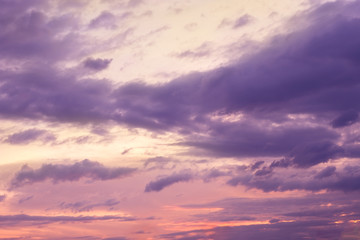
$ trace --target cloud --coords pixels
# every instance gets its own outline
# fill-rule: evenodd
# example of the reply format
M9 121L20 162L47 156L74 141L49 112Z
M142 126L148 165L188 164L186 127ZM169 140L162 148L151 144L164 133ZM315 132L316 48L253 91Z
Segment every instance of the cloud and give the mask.
M287 165L293 165L297 167L304 167L302 168L310 167L316 165L320 163L327 162L331 159L337 158L342 155L343 155L344 151L341 147L331 142L327 141L322 141L324 142L319 142L307 143L298 146L293 149L289 157L284 160L290 163ZM273 166L278 165L274 161Z
M4 96L0 101L0 115L7 117L40 119L49 121L72 122L84 122L113 121L133 127L140 127L155 131L179 130L181 133L201 131L203 126L212 123L210 115L226 116L231 113L241 113L246 116L266 119L277 123L280 118L290 121L288 114L310 114L316 117L326 116L330 122L344 112L360 110L358 91L360 87L356 80L360 72L357 66L357 52L360 35L358 30L360 23L355 14L346 14L358 6L358 2L341 3L332 1L302 17L313 23L300 31L283 36L275 36L269 44L260 51L231 64L207 72L188 74L163 84L151 85L139 82L133 82L117 87L104 80L93 80L79 81L77 74L61 73L51 66L31 67L22 70L2 72L0 92ZM21 7L15 16L9 15L6 24L15 24L11 27L6 25L3 29L12 28L16 32L4 32L0 51L4 57L21 59L32 56L41 59L50 59L63 60L76 49L82 45L75 35L69 35L59 40L53 30L46 31L49 21L44 13L36 12L30 13ZM14 18L22 16L34 22L29 31L21 31L21 25L17 25ZM354 120L354 116L350 119L340 120L340 125ZM324 29L323 21L328 23ZM316 14L321 17L315 19Z
M252 16L251 16L247 14L244 15L240 17L234 22L233 27L234 29L245 26L245 25L249 24L252 20Z
M360 190L360 186L359 182L360 178L360 166L356 165L349 165L337 170L335 166L328 166L317 173L312 170L306 171L297 171L297 169L291 168L279 171L272 169L268 171L272 174L254 174L244 171L235 174L231 179L227 181L228 185L233 186L242 185L251 188L259 189L265 192L277 191L281 192L295 190L304 190L316 192L323 190L332 191L352 192Z
M136 219L132 217L125 217L112 215L106 216L43 216L33 215L20 214L16 215L0 215L0 226L14 226L26 224L49 224L59 222L80 222L101 221L111 220L126 221L133 221Z
M348 126L349 126L357 122L359 117L358 112L353 111L350 111L343 113L336 118L332 121L332 127L337 128Z
M285 223L259 224L247 226L242 226L236 227L232 226L228 227L219 227L206 230L197 230L185 232L180 232L161 235L163 239L199 240L204 239L220 239L235 240L239 239L246 240L269 239L283 239L284 236L289 239L297 239L301 240L306 239L324 239L335 240L340 238L345 227L344 225L337 225L333 222L324 220L322 221L308 220L310 221L293 222Z
M164 188L179 182L186 182L190 181L193 177L190 173L175 173L175 174L159 178L158 180L152 181L147 184L145 188L145 192L150 192L155 191L157 192L163 190Z
M210 44L206 42L207 43L204 43L198 47L192 50L187 50L180 53L175 54L176 57L181 58L191 58L193 59L198 58L205 57L210 55L212 51L211 50Z
M315 177L315 178L320 179L332 176L335 172L336 171L336 167L334 166L329 166L325 168L318 173Z
M89 22L89 27L92 28L101 28L99 27L108 28L115 28L117 27L116 22L116 17L111 13L107 11L103 11L99 16L91 20L90 24Z
M57 164L44 164L38 169L33 169L26 165L23 166L19 172L17 172L11 182L11 189L16 188L36 183L45 181L50 179L55 183L67 181L77 181L83 178L89 178L93 180L100 180L102 181L120 178L128 175L135 171L135 168L110 167L106 167L100 163L94 161L86 160L82 160L84 161L77 162L71 165Z
M285 235L289 239L316 239L320 238L329 239L339 239L339 236L344 236L346 231L353 230L355 226L347 222L359 218L359 204L357 200L359 196L359 192L345 194L331 193L326 193L293 197L269 198L228 198L209 203L182 205L181 207L187 210L196 209L210 209L215 208L220 210L202 214L193 215L193 221L203 221L222 222L230 221L227 227L214 228L207 230L198 230L165 234L165 239L231 239L283 239ZM251 225L238 227L231 225L231 221L238 221L242 218L255 220ZM256 222L267 222L270 224L259 224ZM334 223L341 220L344 223Z
M99 71L106 69L109 65L111 63L112 59L103 59L99 58L95 59L91 58L89 58L84 61L84 66L92 70Z
M18 132L8 136L5 142L12 144L28 144L34 141L41 141L44 143L54 142L56 139L55 135L46 131L47 130L33 129L29 129L24 131Z
M135 7L143 3L143 0L129 0L128 3L128 7Z
M316 150L329 151L329 155L337 153L335 145L330 143L339 137L337 133L322 127L284 126L271 127L266 123L258 124L259 120L254 124L255 120L249 120L247 121L240 121L232 123L208 123L210 130L206 136L203 132L199 138L194 134L189 138L188 142L181 143L182 145L194 147L200 150L205 150L205 152L201 151L200 153L215 156L234 156L241 157L276 156L285 156L290 153L295 156L294 160L298 164L306 165L305 160L297 156L301 154L305 155L306 148L316 155ZM199 154L199 151L194 151L194 154ZM303 143L309 143L305 147ZM310 154L306 157L310 158ZM306 161L311 161L311 158Z
M69 203L63 202L58 206L62 209L69 209L74 212L86 212L90 211L94 208L101 207L108 207L110 208L115 206L119 204L121 202L114 199L109 199L104 202L96 203L91 203L87 201L82 201L73 203Z
M46 13L49 7L46 1L38 0L20 1L17 0L13 1L1 1L2 8L1 12L2 20L0 23L0 43L0 53L5 59L29 60L33 60L41 62L45 59L49 62L57 61L61 58L66 58L71 56L75 56L83 49L79 43L84 43L75 32L78 24L75 20L74 16L70 15L55 16L50 18Z

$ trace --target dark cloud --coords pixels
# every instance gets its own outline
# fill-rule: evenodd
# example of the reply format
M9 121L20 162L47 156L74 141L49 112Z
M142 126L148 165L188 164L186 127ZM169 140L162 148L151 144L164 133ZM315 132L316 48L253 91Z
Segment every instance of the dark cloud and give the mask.
M336 145L331 142L323 141L325 142L307 143L296 147L291 153L289 159L295 166L300 167L309 167L321 163L329 161L330 159L337 158L339 155L344 153L344 150L340 147Z
M315 178L320 179L332 176L335 172L336 171L336 167L334 166L329 166L327 167L322 170L316 175L315 174Z
M91 58L89 58L84 61L84 66L92 70L99 71L106 69L109 65L111 63L112 59L103 59L99 58L95 59Z
M47 130L34 129L31 129L19 132L18 132L8 136L5 142L7 142L11 144L28 144L34 141L40 140L44 143L54 142L56 139L55 135L46 131Z
M128 175L135 171L135 168L110 167L106 167L100 163L88 160L82 160L84 161L77 162L71 165L57 164L44 164L38 169L33 169L26 165L24 165L20 171L16 173L14 177L11 182L11 188L23 187L22 186L45 181L49 179L55 183L67 181L77 181L83 178L89 178L95 180L100 180L102 181L120 178Z
M265 163L265 161L259 161L255 162L251 167L251 170L255 170L259 168L261 165Z
M266 192L275 191L304 190L316 192L321 190L334 191L352 192L360 190L360 186L359 182L360 178L360 167L356 165L344 166L341 170L331 166L326 167L318 173L311 171L312 170L306 171L298 172L293 167L286 170L278 171L270 168L269 173L267 168L265 168L265 174L254 174L244 171L236 174L231 179L227 181L227 184L231 186L243 185L249 188L254 188L262 190Z
M175 173L175 174L163 177L160 178L154 181L149 182L146 186L145 188L145 192L160 191L164 189L164 188L179 182L186 182L190 181L193 177L191 173Z
M257 157L262 156L284 156L291 154L298 165L306 165L311 163L311 161L317 162L325 161L327 156L330 157L337 153L335 145L330 143L339 137L337 133L322 127L288 127L284 126L274 127L264 125L260 127L256 124L254 124L249 121L230 123L209 123L211 129L206 137L189 137L192 139L183 144L187 146L191 146L201 150L205 150L204 154L219 156L253 156ZM312 151L305 156L306 150ZM317 140L320 143L316 143L309 144ZM325 157L325 151L330 152ZM322 157L321 161L315 157ZM313 159L309 154L314 154ZM310 143L302 146L309 141ZM307 156L307 159L301 158ZM194 153L198 153L196 150Z
M348 126L349 126L357 122L359 117L358 112L353 111L349 111L342 114L336 118L332 121L332 127L337 128Z
M211 128L213 123L209 118L208 114L216 114L220 117L230 113L240 113L257 118L265 118L276 123L281 118L291 122L287 114L311 114L317 117L326 117L329 122L341 114L349 110L358 112L360 108L358 93L360 87L356 79L360 72L357 66L357 46L360 35L358 29L360 24L355 15L346 13L359 7L357 2L344 3L332 2L307 14L304 18L312 23L308 28L283 36L276 36L267 47L253 55L232 64L207 72L190 74L163 84L153 85L137 82L125 84L113 91L114 86L105 81L78 81L76 75L61 74L53 68L27 69L22 72L1 72L2 83L0 91L5 97L0 100L0 115L9 117L42 119L69 122L73 121L80 122L85 120L91 122L110 120L136 127L142 127L154 131L179 130L182 134L201 130L204 125ZM42 29L47 27L47 20L43 13L20 11L17 15L25 15L34 22L30 31L21 30L21 25L3 28L17 29L16 33L5 31L1 35L8 40L1 42L0 51L7 52L8 56L22 58L32 55L44 59L49 59L44 55L53 53L56 59L65 59L62 55L72 52L67 48L61 47L61 41L52 37L57 34ZM68 41L70 48L80 46L75 36L70 35L62 41ZM24 41L30 41L27 52L23 49ZM33 37L19 35L31 32ZM16 24L12 20L2 24ZM340 125L353 120L345 119ZM45 35L37 38L36 32ZM264 131L259 124L259 132Z
M77 24L73 21L74 17L70 15L66 15L49 18L45 13L48 7L48 3L44 1L29 0L29 1L5 1L1 1L0 36L0 54L7 59L18 59L27 60L31 59L41 62L45 59L49 62L59 60L59 58L66 58L70 56L75 56L83 49L79 43L82 41L76 33ZM72 24L61 24L67 22Z

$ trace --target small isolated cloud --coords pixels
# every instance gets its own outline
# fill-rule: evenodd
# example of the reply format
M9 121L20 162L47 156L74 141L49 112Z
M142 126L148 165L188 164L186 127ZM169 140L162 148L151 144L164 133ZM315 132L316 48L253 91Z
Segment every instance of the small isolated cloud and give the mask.
M158 192L167 187L176 183L181 182L185 182L189 181L193 178L192 174L188 173L177 173L179 174L175 174L168 176L163 177L158 179L159 180L152 181L146 185L145 190L145 192L149 192L156 191Z
M6 195L0 195L0 202L4 201L6 197Z
M51 142L55 141L56 139L55 135L46 131L47 130L34 129L31 129L19 132L18 132L8 136L5 142L12 144L28 144L31 142L40 140L44 143Z
M102 180L100 181L115 179L120 178L126 176L135 171L135 168L115 167L106 167L99 162L91 161L86 159L75 163L71 165L57 164L44 164L38 169L33 169L26 165L23 166L19 172L17 172L11 182L11 188L15 188L20 187L25 185L29 185L38 182L42 182L51 179L55 183L69 181L77 181L83 178L89 178L93 180Z
M192 59L204 57L209 56L211 53L211 48L209 43L203 43L203 44L196 48L192 50L188 50L175 54L176 57L181 58L192 58Z
M84 65L85 67L95 71L100 71L106 69L110 64L112 60L113 59L104 59L98 58L94 59L92 58L88 58L84 61Z
M253 19L253 17L247 14L245 14L235 20L232 20L227 18L223 19L219 26L219 28L228 27L230 26L231 27L234 29L236 29L244 26L250 23Z

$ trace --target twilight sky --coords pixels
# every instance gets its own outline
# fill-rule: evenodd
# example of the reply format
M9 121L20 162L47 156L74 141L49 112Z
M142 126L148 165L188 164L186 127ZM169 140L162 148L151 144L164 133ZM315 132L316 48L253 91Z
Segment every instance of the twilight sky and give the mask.
M348 0L252 0L37 0L0 0L0 239L169 240L276 240L280 239L303 240L360 240L360 1Z

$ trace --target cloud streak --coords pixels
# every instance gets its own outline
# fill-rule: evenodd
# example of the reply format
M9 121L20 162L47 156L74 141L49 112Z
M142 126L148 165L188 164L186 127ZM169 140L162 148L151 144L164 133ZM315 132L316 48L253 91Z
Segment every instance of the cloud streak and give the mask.
M158 192L169 186L170 186L176 183L182 182L186 182L190 181L193 177L192 174L188 173L176 173L171 175L159 178L159 179L152 181L147 184L145 188L145 192L151 192L155 191Z
M94 161L86 160L82 160L84 161L77 162L71 165L57 164L44 164L38 169L33 169L26 165L23 166L20 171L16 173L14 178L11 181L10 188L12 189L48 180L52 180L54 184L55 183L63 182L68 181L77 181L83 178L88 178L94 180L98 180L102 181L121 178L122 177L127 176L135 171L135 168L110 167L106 167L100 163Z

